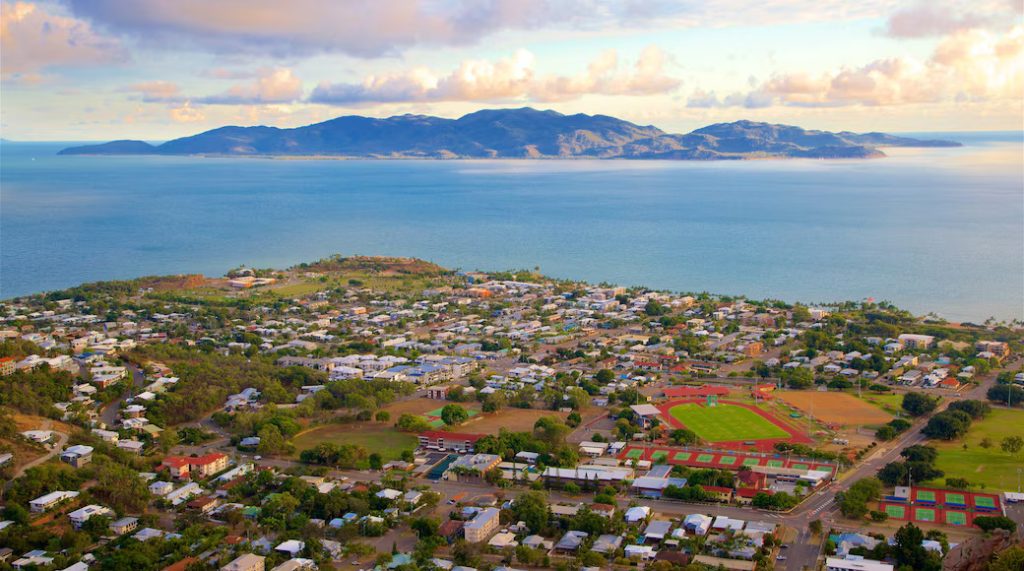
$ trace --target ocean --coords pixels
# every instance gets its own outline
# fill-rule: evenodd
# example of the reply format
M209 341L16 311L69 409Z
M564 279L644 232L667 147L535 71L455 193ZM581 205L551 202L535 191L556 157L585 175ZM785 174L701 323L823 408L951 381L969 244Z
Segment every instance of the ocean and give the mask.
M281 267L338 253L416 256L456 269L500 269L537 268L554 277L695 292L700 291L810 303L871 298L890 301L917 313L933 312L955 321L1024 318L1024 149L1020 132L933 134L965 142L961 149L888 149L889 158L870 160L777 160L726 162L620 161L376 161L56 156L63 143L0 143L0 299L93 281L195 271L218 276L234 266Z

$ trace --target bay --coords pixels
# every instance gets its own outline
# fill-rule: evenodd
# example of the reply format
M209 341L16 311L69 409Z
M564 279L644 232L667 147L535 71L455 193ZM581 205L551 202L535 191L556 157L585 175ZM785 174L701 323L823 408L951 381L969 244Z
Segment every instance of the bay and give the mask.
M928 134L964 141L965 147L948 149L887 149L888 158L872 160L777 160L726 162L618 161L369 161L159 157L92 157L55 155L64 143L0 143L0 297L6 298L93 281L158 274L200 272L217 276L233 266L282 267L336 253L414 256L461 269L539 268L549 276L687 291L705 291L811 303L872 297L921 313L932 312L957 321L1024 318L1024 151L1020 133Z

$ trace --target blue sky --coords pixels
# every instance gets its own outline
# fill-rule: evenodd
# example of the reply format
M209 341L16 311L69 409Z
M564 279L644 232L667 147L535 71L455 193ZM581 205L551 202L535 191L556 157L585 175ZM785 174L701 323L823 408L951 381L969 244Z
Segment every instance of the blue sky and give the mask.
M170 139L226 124L292 127L347 114L380 116L419 113L456 117L480 108L534 106L569 113L603 113L681 133L717 121L746 118L834 130L935 131L1021 129L1024 98L1024 31L1019 0L900 2L885 0L839 1L730 0L711 2L547 0L381 0L373 2L226 0L81 0L4 2L2 7L0 127L5 138L20 140Z

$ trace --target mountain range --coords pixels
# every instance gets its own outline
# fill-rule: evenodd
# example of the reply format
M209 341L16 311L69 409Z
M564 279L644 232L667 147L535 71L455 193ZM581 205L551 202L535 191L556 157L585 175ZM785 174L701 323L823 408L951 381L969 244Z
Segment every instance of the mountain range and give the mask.
M66 148L58 153L64 155L204 155L227 156L320 156L385 159L417 158L430 159L483 158L560 159L570 158L708 160L768 158L869 158L885 156L880 147L955 147L961 143L941 140L923 140L878 133L829 132L745 120L710 125L686 134L671 134L649 125L642 126L610 116L577 114L568 116L554 111L523 108L482 110L454 119L409 114L384 118L345 116L307 126L285 129L263 126L246 127L228 126L154 145L139 140L121 140L100 144Z

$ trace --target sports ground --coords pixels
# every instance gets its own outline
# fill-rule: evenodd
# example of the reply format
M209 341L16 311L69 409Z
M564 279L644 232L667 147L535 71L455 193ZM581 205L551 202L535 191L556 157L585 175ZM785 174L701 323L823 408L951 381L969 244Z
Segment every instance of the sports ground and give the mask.
M811 439L804 434L758 407L733 401L719 401L714 406L702 399L686 399L662 404L658 406L662 417L671 427L691 429L699 438L708 443L730 447L754 446L760 450L771 450L775 442L812 443Z
M972 524L975 517L981 516L1004 515L999 495L993 494L975 493L957 490L948 490L928 488L912 488L910 498L903 498L888 496L880 503L880 510L886 513L890 519L900 521L912 521L917 523L936 524L956 526L967 526Z

